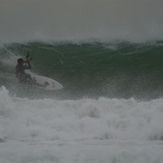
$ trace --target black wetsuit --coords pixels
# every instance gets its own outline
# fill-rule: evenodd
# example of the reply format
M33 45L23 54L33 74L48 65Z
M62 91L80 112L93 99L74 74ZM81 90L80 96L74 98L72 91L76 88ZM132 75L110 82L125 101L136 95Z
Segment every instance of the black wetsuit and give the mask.
M31 75L26 74L25 71L27 69L31 69L31 67L29 63L25 64L20 64L18 63L16 67L16 77L18 78L19 82L28 83L30 83L32 80L30 76Z

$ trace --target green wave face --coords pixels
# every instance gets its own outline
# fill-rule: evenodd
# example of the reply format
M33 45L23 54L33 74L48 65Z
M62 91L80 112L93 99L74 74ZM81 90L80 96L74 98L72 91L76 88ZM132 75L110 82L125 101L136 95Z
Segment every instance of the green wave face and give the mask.
M28 51L33 59L32 61L33 71L52 78L60 82L64 85L64 91L49 93L51 94L68 98L73 97L93 96L94 97L104 96L126 98L132 97L147 98L152 98L162 96L163 88L163 41L158 41L153 43L139 43L119 42L109 43L93 42L76 44L67 42L53 43L45 43L35 42L24 44L11 44L4 47L9 51L7 51L2 47L0 52L1 56L1 60L7 56L11 57L10 51L11 53L17 55L25 56ZM0 78L1 85L10 85L17 84L14 78L14 68L1 63ZM41 91L44 95L50 92Z

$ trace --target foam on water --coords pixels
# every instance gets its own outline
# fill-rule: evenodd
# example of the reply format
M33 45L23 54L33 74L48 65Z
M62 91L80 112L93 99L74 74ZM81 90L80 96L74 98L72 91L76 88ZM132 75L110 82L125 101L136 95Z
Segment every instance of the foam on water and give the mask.
M13 162L17 163L22 162L30 163L37 162L99 162L113 162L122 163L132 162L136 163L140 162L147 163L161 163L163 160L162 152L163 152L162 144L163 136L163 98L149 101L138 101L132 98L130 99L112 99L106 98L73 100L37 99L30 100L25 98L12 97L5 87L1 87L0 94L0 138L1 142L0 146L0 162Z

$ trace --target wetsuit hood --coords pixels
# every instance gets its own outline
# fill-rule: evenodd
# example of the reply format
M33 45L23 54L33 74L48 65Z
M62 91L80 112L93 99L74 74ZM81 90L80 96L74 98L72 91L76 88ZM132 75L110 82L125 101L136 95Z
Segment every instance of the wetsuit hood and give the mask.
M19 64L23 64L24 60L22 58L18 58L20 59L17 59L17 63Z

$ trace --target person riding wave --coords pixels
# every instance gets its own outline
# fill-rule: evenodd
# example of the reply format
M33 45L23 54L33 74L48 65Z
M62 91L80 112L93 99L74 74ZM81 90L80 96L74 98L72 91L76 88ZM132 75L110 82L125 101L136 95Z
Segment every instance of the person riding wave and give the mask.
M19 82L24 83L31 83L32 81L31 77L29 76L31 75L26 74L25 71L27 69L31 69L31 63L30 65L31 58L29 58L29 54L27 54L26 59L27 60L23 60L22 58L17 59L16 72L16 76L19 81Z

